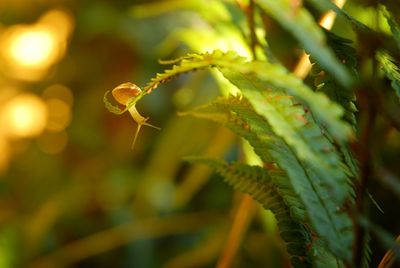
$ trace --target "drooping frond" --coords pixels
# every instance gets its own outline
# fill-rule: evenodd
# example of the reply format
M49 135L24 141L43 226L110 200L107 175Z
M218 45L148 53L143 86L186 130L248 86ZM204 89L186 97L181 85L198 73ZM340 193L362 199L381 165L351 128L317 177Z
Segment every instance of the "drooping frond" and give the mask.
M376 56L377 56L377 60L381 63L383 71L388 79L391 80L391 85L394 90L399 98L400 100L400 70L398 66L394 63L395 61L387 52L383 51L379 51Z
M306 86L298 79L286 71L283 66L264 62L249 62L233 53L224 53L217 51L213 53L189 55L181 59L181 61L170 70L158 75L143 89L142 93L127 105L127 109L143 96L162 83L177 75L200 68L211 66L217 67L229 81L239 88L258 113L263 116L271 127L271 131L276 135L282 138L296 159L305 165L309 165L310 169L319 179L324 184L329 186L326 195L332 197L336 204L340 206L348 195L347 179L339 158L333 148L311 116L305 112L305 107L309 108L313 116L326 125L325 126L334 137L345 142L350 132L349 126L340 119L342 112L339 106L332 102L323 94L314 92ZM118 114L124 111L115 110ZM297 101L305 106L297 105ZM337 183L341 187L336 187Z
M343 113L342 107L330 101L324 94L316 93L306 86L302 81L291 74L281 65L277 64L272 64L260 61L248 62L243 58L232 52L224 53L220 51L216 51L212 53L200 54L192 54L185 57L176 65L171 69L157 75L147 86L143 88L143 94L147 94L161 83L165 82L177 75L209 66L218 68L226 77L229 73L237 78L236 80L243 81L247 80L250 81L254 78L261 82L257 91L263 91L269 88L280 91L284 91L289 95L295 97L297 101L303 104L310 109L314 116L322 122L333 136L338 140L345 141L351 136L351 128L344 122L340 119ZM243 88L236 85L241 91ZM129 105L135 104L133 102Z
M274 144L274 135L266 121L257 114L254 111L249 102L239 97L231 97L229 98L221 98L207 105L201 106L187 112L181 112L180 115L191 115L200 118L211 120L223 124L239 136L244 138L250 142L256 153L264 163L273 164L274 160L269 153L270 146ZM246 113L246 120L243 120L245 116L242 113ZM248 121L251 121L252 125L248 125ZM256 134L261 134L263 132L264 134L259 136Z
M341 164L340 159L332 145L326 138L319 127L305 111L303 107L294 103L291 96L277 90L272 91L264 90L267 86L255 76L244 75L239 72L234 72L223 69L222 72L233 84L240 88L243 94L252 105L256 112L265 118L274 133L282 138L285 143L289 146L299 160L313 167L313 171L320 176L324 180L326 184L331 185L332 197L341 205L347 194L347 190L338 189L333 185L344 185L347 180L345 173Z
M347 87L351 85L353 80L352 78L346 69L334 55L330 48L327 46L324 34L309 12L304 8L300 7L293 10L292 0L258 0L257 2L259 6L269 14L293 35L303 45L305 50L315 58L318 62L323 67L336 78L338 82Z
M107 109L111 112L117 114L121 114L125 112L139 101L144 95L149 94L161 84L166 82L182 74L201 69L214 66L218 63L220 59L224 60L221 64L229 62L235 62L235 60L243 61L243 58L238 57L236 53L232 52L228 53L224 53L218 50L211 53L199 54L189 54L180 58L173 60L165 60L160 62L163 64L173 64L172 69L166 69L163 73L159 73L153 78L150 81L143 89L142 87L142 92L128 103L125 108L121 108L112 104L108 99L109 91L105 93L103 100Z
M323 175L318 170L317 163L312 163L299 159L291 147L279 136L274 133L273 129L263 117L255 112L247 101L235 98L221 99L213 103L196 109L189 113L198 117L212 120L223 124L240 136L248 140L259 156L266 162L275 162L279 168L285 171L290 181L291 187L304 205L307 212L307 223L311 225L319 237L323 240L330 252L343 259L349 260L352 240L351 229L352 223L348 216L338 205L338 196L348 196L348 184L344 181L332 183L335 177L327 174L335 174L327 169ZM321 143L330 146L321 133L315 132L303 131L302 135L308 136L317 144ZM326 153L326 159L336 159L328 149ZM290 199L286 200L283 194L283 199L290 205ZM279 189L279 180L276 184Z
M281 191L274 185L272 177L281 181L285 181L285 173L278 170L266 170L257 166L251 166L237 163L229 164L221 160L202 157L191 157L186 159L191 162L207 164L223 177L225 182L232 186L235 189L248 194L260 203L263 207L272 211L276 218L281 238L285 241L288 253L290 257L293 267L310 267L312 264L312 259L309 250L312 242L311 235L304 225L293 219L291 210L283 200Z
M199 54L189 54L176 60L168 61L162 61L163 64L174 64L172 68L164 71L164 73L157 74L156 77L151 79L151 80L143 89L144 92L149 93L156 88L162 83L166 82L175 77L182 74L192 71L194 71L216 65L218 61L222 59L231 62L237 60L244 61L238 55L232 52L230 53L224 53L218 50L211 53Z
M274 157L269 153L275 151L275 146L279 145L280 139L275 136L264 119L254 112L250 104L244 100L234 97L226 99L220 99L208 105L203 106L189 112L183 113L210 120L223 124L234 132L239 136L244 137L251 144L255 151L265 163L271 166L276 166ZM301 206L301 199L297 196L289 185L287 179L282 180L280 176L278 180L274 180L275 186L287 194L282 195L285 201L292 211L294 217L301 221L306 221L305 208Z
M334 138L342 143L346 142L351 134L351 128L345 121L341 120L343 109L323 94L313 91L300 80L290 73L281 65L258 61L250 62L233 52L225 53L218 51L212 53L200 54L192 54L183 58L170 69L158 75L143 89L142 94L128 104L128 108L142 96L149 93L160 84L177 75L205 67L215 67L234 85L240 90L247 101L246 107L243 108L242 102L229 102L225 104L221 103L220 107L224 107L213 120L224 120L228 118L227 122L220 122L237 131L239 126L246 131L237 134L247 139L264 161L275 163L287 174L291 187L295 193L295 201L287 194L282 195L283 199L291 209L299 207L289 202L303 203L307 212L306 223L312 226L319 238L323 240L328 250L340 259L349 260L352 240L351 229L352 223L348 216L341 208L345 201L350 198L351 189L348 182L347 169L334 147L318 124L322 124ZM276 185L282 192L285 187L279 187L279 180ZM266 149L261 151L258 147ZM247 132L252 133L250 137Z
M253 99L255 102L262 101L267 95L272 96L276 93L278 97L273 97L279 102L283 103L279 96L283 93L287 95L286 100L290 102L294 101L302 104L309 109L314 116L320 120L334 137L342 141L347 140L351 135L351 130L348 125L340 119L343 113L342 108L329 100L324 94L316 93L306 86L302 81L291 74L281 65L274 65L263 62L254 62L250 63L242 64L243 68L221 68L220 70L228 80L239 88L242 92L244 96L252 102ZM275 102L272 98L271 105ZM293 96L295 100L291 100ZM256 104L252 103L253 107Z

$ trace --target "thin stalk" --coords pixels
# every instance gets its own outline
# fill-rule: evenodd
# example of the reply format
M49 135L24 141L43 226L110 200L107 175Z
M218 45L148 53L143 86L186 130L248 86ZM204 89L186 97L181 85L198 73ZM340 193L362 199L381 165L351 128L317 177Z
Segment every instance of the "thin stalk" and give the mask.
M165 236L189 233L202 229L206 226L214 224L221 216L215 213L205 212L200 213L193 213L176 216L172 216L163 218L153 218L145 219L130 223L120 225L94 234L76 241L72 242L49 254L39 258L26 267L33 268L45 267L52 268L60 267L61 262L65 266L72 266L72 264L88 258L111 250L140 239L152 239Z
M377 106L378 108L379 99L376 92L380 91L378 72L379 66L377 60L373 57L372 63L371 78L365 79L363 88L357 92L357 97L359 105L361 122L359 140L357 147L357 154L360 168L359 179L356 185L356 196L355 205L356 215L366 215L367 211L367 205L366 198L368 197L367 192L367 186L373 173L373 160L372 162L374 138L373 135L375 127L375 124L378 113ZM356 217L354 218L354 231L355 239L353 247L353 264L357 267L362 267L364 256L365 238L367 230L357 222ZM365 61L373 55L375 55L375 51L371 51L369 55L364 55ZM376 42L375 38L368 41L373 43ZM375 43L372 47L377 47Z
M228 268L232 267L233 262L246 231L251 221L255 214L257 206L255 204L252 198L248 195L243 195L232 222L232 226L228 235L223 252L219 259L216 268Z
M249 28L250 34L250 47L253 58L253 60L256 60L257 58L256 51L257 41L257 37L255 31L254 11L255 5L254 0L250 0L249 5L248 5L246 14Z
M396 257L398 257L394 251L394 250L390 249L392 250L388 250L382 259L378 266L378 268L390 268L393 266L394 262L396 259ZM397 243L400 244L400 235L399 235L396 240Z
M309 56L303 51L297 64L293 71L294 74L298 77L302 79L303 79L307 76L311 69L311 63L309 59ZM326 30L330 30L332 27L336 17L336 13L334 11L330 10L323 15L319 21L319 25L326 29ZM334 0L333 2L338 8L342 8L346 2L346 0Z
M249 0L248 4L243 1L239 0L235 0L236 3L241 10L242 10L246 17L249 30L250 34L250 44L249 44L253 59L254 60L258 59L257 58L256 53L256 47L258 43L257 37L255 31L255 20L254 16L255 12L255 4L254 0Z
M364 215L366 208L365 200L369 178L372 173L372 165L371 160L372 156L371 145L373 142L373 135L372 135L375 123L376 113L372 103L369 102L370 96L364 96L364 103L360 100L360 107L364 112L364 123L361 128L359 142L358 154L360 173L356 189L356 202L355 206L357 214ZM355 267L362 267L364 252L364 239L366 232L364 228L355 222L355 239L353 251L354 261Z

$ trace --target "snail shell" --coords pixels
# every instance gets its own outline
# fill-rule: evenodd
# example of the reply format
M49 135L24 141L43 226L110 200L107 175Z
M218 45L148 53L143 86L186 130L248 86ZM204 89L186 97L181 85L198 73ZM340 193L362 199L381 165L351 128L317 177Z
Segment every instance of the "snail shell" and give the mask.
M128 82L124 83L123 83L116 87L112 90L112 94L116 101L121 104L123 105L127 105L131 99L141 94L142 90L136 85L132 83Z

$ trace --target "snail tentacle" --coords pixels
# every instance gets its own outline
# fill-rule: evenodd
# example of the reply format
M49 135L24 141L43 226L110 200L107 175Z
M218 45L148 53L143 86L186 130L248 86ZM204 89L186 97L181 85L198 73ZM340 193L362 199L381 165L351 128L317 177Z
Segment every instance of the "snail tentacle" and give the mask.
M112 90L112 94L116 101L123 105L127 106L131 100L143 92L139 87L132 83L127 82L118 86ZM148 117L146 118L139 114L134 104L133 106L129 108L129 112L136 123L138 124L132 145L132 149L133 149L137 139L140 130L143 125L151 127L160 130L160 128L150 124L146 121L150 118Z

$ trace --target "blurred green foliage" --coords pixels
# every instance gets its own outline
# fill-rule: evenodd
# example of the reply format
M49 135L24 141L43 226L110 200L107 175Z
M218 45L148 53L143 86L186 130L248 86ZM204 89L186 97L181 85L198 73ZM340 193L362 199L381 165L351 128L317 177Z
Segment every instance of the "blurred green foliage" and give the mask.
M46 10L61 9L69 11L75 24L65 55L42 80L33 82L11 79L1 65L0 88L10 83L38 95L51 85L62 84L71 89L74 98L71 122L67 129L68 143L62 153L48 154L41 150L37 143L38 138L16 139L10 142L9 165L0 174L0 268L33 267L37 268L66 267L214 267L222 252L238 205L243 196L234 192L206 167L189 165L182 157L189 155L206 155L229 160L243 158L242 142L230 131L212 122L179 115L177 113L208 102L220 95L226 96L235 89L214 72L201 71L181 76L161 86L137 104L142 115L151 117L151 123L161 127L161 131L144 128L133 151L130 147L136 126L128 114L116 116L105 109L102 94L123 82L130 81L142 87L165 68L157 60L176 58L189 53L224 48L251 55L244 37L249 35L246 18L234 1L167 0L161 1L95 1L7 0L0 3L0 31L15 24L35 22ZM289 263L284 243L279 236L273 216L269 212L258 210L258 206L235 259L234 267L288 267ZM400 174L399 162L400 142L399 129L389 126L383 116L378 119L375 131L374 160L393 172L392 176L382 176L383 180ZM370 182L368 189L385 213L371 206L370 211L371 218L392 233L400 234L398 212L400 191L393 193L387 183L379 183L379 178ZM255 18L261 24L267 25L272 30L266 34L270 43L260 44L259 51L271 51L288 69L292 69L301 53L301 45L273 19ZM346 7L350 14L383 35L391 31L382 13L378 18L373 7L364 7L362 1L350 1ZM386 110L398 125L398 100L394 93L384 92ZM343 17L339 17L332 31L352 40L357 39ZM371 267L376 266L386 250L373 238ZM362 62L361 76L368 76L368 62ZM234 21L226 19L228 10ZM316 18L321 14L310 8ZM400 52L393 56L399 62Z

